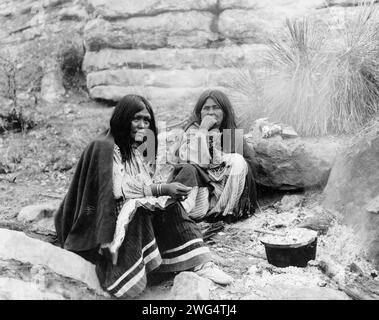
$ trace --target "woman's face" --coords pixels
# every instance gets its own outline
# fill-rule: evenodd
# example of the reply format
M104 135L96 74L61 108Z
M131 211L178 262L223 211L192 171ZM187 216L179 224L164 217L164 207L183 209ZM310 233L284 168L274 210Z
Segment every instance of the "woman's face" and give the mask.
M150 128L151 118L151 117L146 107L144 109L134 115L134 116L131 123L131 138L136 142L143 142L144 135L145 137L146 135L146 130Z
M212 98L208 98L205 102L202 108L201 113L201 120L207 115L211 116L215 118L217 122L215 126L215 127L219 128L220 127L224 117L224 113L222 109Z

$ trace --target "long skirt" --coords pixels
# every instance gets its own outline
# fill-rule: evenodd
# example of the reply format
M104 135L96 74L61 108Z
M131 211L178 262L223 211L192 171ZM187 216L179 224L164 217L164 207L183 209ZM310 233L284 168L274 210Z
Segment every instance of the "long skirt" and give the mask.
M101 286L112 295L119 297L134 297L140 294L147 286L147 274L153 271L162 272L173 272L189 270L196 266L211 260L210 250L203 243L201 232L195 222L190 219L179 203L175 203L162 210L149 211L143 208L138 209L129 225L123 242L119 249L117 263L113 265L112 260L104 253L96 264L96 270Z
M197 165L191 164L184 164L176 165L170 181L180 182L193 188L188 197L182 204L189 216L195 220L200 220L204 218L224 218L228 216L234 218L234 220L251 215L254 211L256 203L256 191L253 176L250 168L241 154L224 154L222 165L213 168L205 169Z

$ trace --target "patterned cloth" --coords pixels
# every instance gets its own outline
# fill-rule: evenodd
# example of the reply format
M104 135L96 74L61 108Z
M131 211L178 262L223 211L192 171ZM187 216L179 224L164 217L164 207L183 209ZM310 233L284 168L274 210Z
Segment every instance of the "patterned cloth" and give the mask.
M112 264L106 256L98 262L96 270L102 287L115 297L134 297L140 294L145 288L147 284L147 273L154 271L165 272L173 272L187 270L211 260L209 249L204 245L200 231L195 223L186 214L178 204L173 204L163 211L157 210L153 212L140 208L129 225L125 238L119 250L117 264Z
M221 149L221 133L216 131L209 132L208 136L197 128L197 126L190 126L182 138L182 144L179 149L179 154L181 162L195 163L201 166L209 175L211 190L203 187L197 188L193 188L188 198L183 202L183 206L192 219L199 220L205 217L223 215L232 215L237 210L240 199L245 187L245 183L248 170L248 166L243 156L237 153L224 153Z
M201 232L195 222L190 218L179 204L168 197L160 197L146 196L146 186L151 185L152 181L147 165L143 161L137 150L134 150L132 160L126 163L122 163L119 149L115 147L114 151L113 180L113 191L116 199L116 207L117 222L113 242L101 245L100 256L96 266L97 275L103 288L116 297L135 297L143 291L147 284L147 273L157 270L161 272L170 272L187 270L211 260L209 249L203 243Z

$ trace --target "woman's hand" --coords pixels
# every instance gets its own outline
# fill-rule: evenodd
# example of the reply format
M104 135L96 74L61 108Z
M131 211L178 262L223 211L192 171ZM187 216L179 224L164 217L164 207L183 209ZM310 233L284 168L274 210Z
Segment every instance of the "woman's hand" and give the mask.
M175 199L178 199L183 200L187 198L189 193L193 189L190 187L188 187L178 182L175 182L171 183L165 184L162 186L162 190L164 194L170 196Z
M215 117L207 115L202 120L200 125L200 129L204 129L208 131L209 130L217 123L217 119Z

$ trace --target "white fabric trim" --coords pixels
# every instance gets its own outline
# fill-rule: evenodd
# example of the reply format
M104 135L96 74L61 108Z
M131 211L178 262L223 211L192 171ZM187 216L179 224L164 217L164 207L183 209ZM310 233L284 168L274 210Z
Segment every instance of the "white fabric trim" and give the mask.
M142 262L143 258L143 255L145 251L155 244L155 239L152 240L154 241L152 241L141 250L141 256L139 260L130 268L121 276L110 286L106 289L111 290L115 287L128 275ZM144 259L145 259L148 257L150 257L150 255L158 250L158 248L156 248L153 252L146 257ZM159 254L159 250L157 253ZM148 260L149 261L152 259Z
M202 247L193 250L187 253L180 256L174 258L164 259L162 260L162 264L172 264L185 261L190 259L194 257L195 256L205 253L209 253L210 252L208 247Z
M199 238L198 239L194 239L189 241L182 245L178 247L171 249L168 250L163 252L164 254L167 253L171 253L177 251L178 251L187 247L195 243L202 242L203 242L203 240Z
M136 275L128 282L122 287L120 288L121 289L114 294L118 297L120 297L132 287L137 283L139 282L146 272L146 264L152 260L159 254L158 248L144 258L144 262L145 264L139 273Z
M110 252L112 255L113 264L117 264L116 263L118 256L118 251L125 237L126 232L128 225L133 218L135 213L139 207L143 207L147 209L152 211L156 209L163 209L174 201L173 199L167 196L157 197L148 197L136 199L130 199L125 202L117 218L116 227L114 235L112 242L107 244L103 245L104 248L109 248Z
M116 297L120 297L133 286L141 280L141 279L144 275L146 271L144 266L136 276L134 277L128 282L118 291L115 294Z

